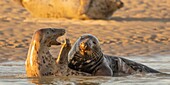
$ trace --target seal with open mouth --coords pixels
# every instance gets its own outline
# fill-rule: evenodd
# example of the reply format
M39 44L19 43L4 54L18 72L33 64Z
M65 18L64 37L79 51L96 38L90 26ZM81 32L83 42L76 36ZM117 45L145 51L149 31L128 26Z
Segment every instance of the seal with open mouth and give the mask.
M32 38L31 42L27 56L26 63L25 61L26 72L28 77L39 77L44 76L57 75L61 76L78 75L89 75L86 73L80 72L69 69L67 65L68 61L67 62L68 55L69 49L70 51L71 46L68 39L67 38L64 44L63 44L58 57L57 59L52 56L49 50L50 50L51 45L61 45L61 43L56 40L59 37L65 34L65 30L63 29L45 28L44 29L40 29L35 32Z
M76 41L74 45L70 51L68 55L69 58L68 59L69 62L68 67L75 70L84 72L89 73L96 76L120 76L133 74L138 73L160 73L160 72L153 69L149 67L139 63L123 58L119 57L106 55L102 52L98 39L94 36L89 34L84 34L86 35L83 35Z

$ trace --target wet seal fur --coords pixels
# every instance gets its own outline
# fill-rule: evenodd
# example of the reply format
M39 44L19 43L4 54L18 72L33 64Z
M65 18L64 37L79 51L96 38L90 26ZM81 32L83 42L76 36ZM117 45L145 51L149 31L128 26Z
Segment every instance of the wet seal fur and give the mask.
M62 49L61 47L60 52L58 58L54 58L49 51L52 44L53 45L61 45L61 43L56 40L59 37L65 34L65 30L63 29L47 28L43 28L45 29L40 29L35 32L32 38L30 46L28 51L27 58L25 64L26 69L26 73L28 77L34 77L51 76L61 76L78 75L88 75L87 73L79 72L69 69L67 65L68 63L67 59L68 57L68 53L71 48L71 44L70 44L68 39L66 39L66 40L62 46Z
M76 19L106 19L110 18L115 11L123 7L123 2L120 0L13 0L15 1L25 8L33 15L36 17L47 18L67 18L71 19L75 18Z
M69 62L68 67L75 70L89 73L96 76L121 76L133 74L138 73L160 73L160 72L153 69L144 65L127 59L119 57L106 55L102 53L102 51L98 40L95 36L88 34L84 35L82 35L75 43L69 53L68 58L69 56L68 60Z

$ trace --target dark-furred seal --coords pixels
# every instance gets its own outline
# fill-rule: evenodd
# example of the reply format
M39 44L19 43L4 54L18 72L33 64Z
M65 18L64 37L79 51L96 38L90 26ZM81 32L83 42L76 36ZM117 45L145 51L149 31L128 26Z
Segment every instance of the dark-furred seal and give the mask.
M86 35L82 35L75 43L70 51L68 55L68 60L69 62L68 67L75 70L84 72L89 73L96 76L121 76L133 74L140 73L160 73L160 72L153 69L145 65L129 60L121 57L111 56L103 54L103 53L100 46L99 41L96 37L90 34L84 34Z

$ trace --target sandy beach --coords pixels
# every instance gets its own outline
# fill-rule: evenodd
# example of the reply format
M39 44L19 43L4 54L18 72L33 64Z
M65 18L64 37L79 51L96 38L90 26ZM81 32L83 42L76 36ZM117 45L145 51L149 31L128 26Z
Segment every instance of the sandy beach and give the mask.
M170 53L170 0L121 0L124 2L125 6L121 9L114 13L111 20L78 20L56 19L36 19L32 17L29 12L28 12L22 7L17 4L11 0L1 0L0 3L1 10L0 11L0 62L9 61L25 61L30 41L34 31L40 28L50 28L48 27L57 28L62 28L67 30L66 36L70 39L73 44L79 36L83 34L92 34L96 36L100 41L102 49L104 53L112 55L121 56L141 56L164 55L169 55ZM55 53L57 53L60 47L55 47L51 50Z

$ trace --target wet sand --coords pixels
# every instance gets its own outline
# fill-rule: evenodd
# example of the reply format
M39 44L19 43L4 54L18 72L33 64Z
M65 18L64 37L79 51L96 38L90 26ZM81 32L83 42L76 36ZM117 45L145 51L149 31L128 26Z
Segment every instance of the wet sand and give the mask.
M102 49L104 53L118 56L129 56L127 57L136 56L145 56L158 55L156 54L162 55L166 55L170 54L170 5L170 1L168 0L121 0L124 2L125 6L114 14L111 20L78 20L56 19L38 19L32 18L30 14L23 8L11 0L1 0L0 5L1 8L0 13L0 62L9 61L23 61L25 60L30 41L34 31L40 28L52 27L55 28L63 28L67 30L66 36L71 39L72 44L81 34L92 34L99 38L101 45ZM57 53L60 47L54 47L53 52Z

